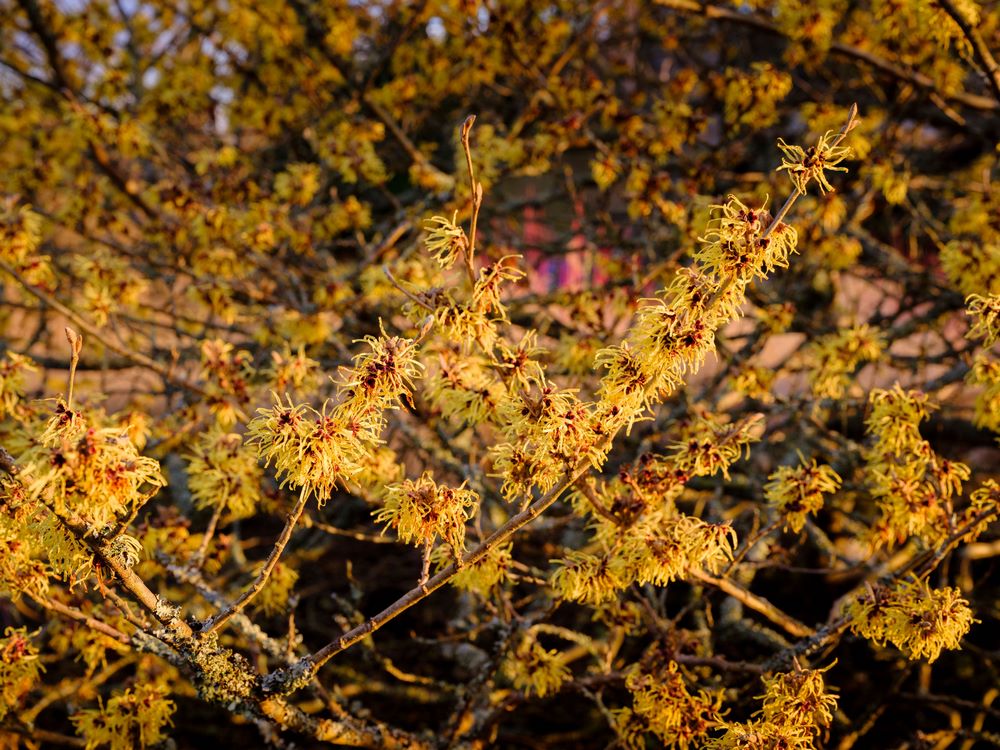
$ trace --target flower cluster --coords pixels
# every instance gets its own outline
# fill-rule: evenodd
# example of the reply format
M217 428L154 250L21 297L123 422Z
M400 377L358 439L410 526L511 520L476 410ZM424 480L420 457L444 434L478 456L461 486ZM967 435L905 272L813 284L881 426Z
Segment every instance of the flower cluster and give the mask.
M293 484L324 502L337 484L360 472L371 445L378 443L385 423L385 410L396 407L401 399L409 398L414 379L420 375L423 367L416 361L415 341L384 335L378 338L370 336L363 339L370 350L355 357L354 366L344 372L340 385L340 400L335 406L326 401L319 410L307 405L293 403L289 397L286 405L275 394L273 408L259 410L257 416L248 424L249 443L256 445L258 456L268 465L273 461L283 484Z
M626 562L622 557L605 554L596 554L580 551L569 551L551 575L549 581L550 586L560 598L596 606L615 598L621 590L627 587L629 580Z
M453 488L437 485L429 472L425 472L419 479L406 481L388 488L385 496L384 505L375 515L376 522L392 527L401 541L421 546L431 545L436 538L442 538L457 554L464 550L465 526L472 510L478 506L479 498L476 493L463 487Z
M966 378L970 384L981 387L975 402L974 422L976 426L996 432L1000 432L1000 359L991 355L988 351L979 352L973 357L972 366Z
M717 415L695 409L696 417L680 426L678 438L668 455L643 454L633 467L622 467L618 477L607 482L579 484L572 500L579 514L591 516L594 543L601 551L573 551L566 555L552 575L549 583L562 598L598 605L614 598L622 590L634 582L665 585L674 580L683 580L700 571L716 572L732 559L737 540L735 530L726 523L709 523L678 511L674 503L690 478L720 473L727 476L730 465L741 458L756 434L757 416L729 424Z
M92 570L92 552L64 526L45 505L28 496L23 486L15 481L0 480L0 557L0 594L16 599L26 594L36 598L45 596L50 586L50 577L58 577L68 581L71 586L87 578Z
M481 269L475 283L472 295L471 310L480 315L487 316L493 314L497 316L493 320L506 320L506 310L501 301L501 290L505 284L515 282L526 276L523 271L507 262L522 257L518 255L507 255Z
M0 361L0 418L14 413L19 401L23 398L26 374L37 369L29 358L8 350Z
M977 294L969 295L966 301L968 315L973 318L973 324L967 334L968 338L983 337L985 346L989 347L996 343L1000 336L1000 293L984 296Z
M176 706L173 701L167 699L166 692L162 688L152 684L142 684L115 695L106 702L101 702L99 708L81 710L70 717L76 728L86 741L86 750L107 746L112 750L131 750L155 745L166 739L165 728L169 725Z
M871 410L866 420L866 431L876 439L867 453L867 478L882 515L875 531L877 543L898 544L913 534L931 545L943 541L955 521L952 505L953 498L960 496L962 483L970 477L970 470L964 463L945 459L938 455L920 435L918 423L927 417L931 408L926 395L918 391L904 391L897 383L891 390L874 389L869 398Z
M274 567L267 580L267 584L253 601L252 608L256 611L261 611L270 617L287 611L289 599L299 578L298 572L286 562L278 562Z
M530 330L524 333L515 345L504 340L498 341L494 352L496 369L501 373L509 391L524 390L545 382L545 370L538 358L546 352L537 342L537 332Z
M732 559L737 540L735 529L726 524L711 524L691 516L681 515L676 518L658 522L654 516L644 519L629 531L623 543L621 553L632 579L639 583L651 583L662 586L673 580L684 579L693 571L704 570L715 573Z
M42 217L26 206L15 207L16 203L9 199L0 204L0 258L18 266L26 263L31 255L37 250L41 237Z
M501 666L501 673L518 689L523 691L527 695L535 695L542 697L556 692L571 676L563 656L558 650L546 648L540 644L534 634L529 632L521 640L504 661Z
M698 250L694 254L694 259L702 268L711 271L722 280L733 279L742 286L756 279L762 280L775 270L788 267L788 257L796 251L798 236L794 227L783 223L775 224L765 206L752 209L730 194L726 203L713 207L717 213L709 223Z
M765 686L762 709L755 714L756 718L748 723L728 723L725 734L705 745L711 750L763 750L767 748L784 748L788 750L814 750L816 741L822 731L831 725L834 711L837 706L837 695L828 691L823 678L823 670L805 669L787 673L780 673L762 678Z
M21 699L33 686L43 668L38 658L38 649L32 642L31 638L24 628L15 629L8 626L4 632L4 637L0 638L0 721L8 713L17 709Z
M749 444L759 439L761 415L756 414L736 422L728 422L724 416L702 411L695 418L681 426L680 435L671 445L672 451L667 460L682 479L698 476L709 476L719 472L729 480L728 468L749 452Z
M529 497L533 486L545 493L579 463L585 461L596 467L601 465L608 449L608 439L616 429L616 413L603 415L586 402L580 401L574 389L561 389L545 382L529 393L523 390L506 398L500 406L499 416L506 441L491 448L495 472L504 479L501 489L506 498Z
M482 309L477 309L471 305L455 301L449 293L441 292L433 297L434 320L437 326L444 334L448 341L459 347L465 352L470 352L477 348L483 351L491 351L497 340L497 323Z
M822 728L829 727L833 719L833 713L837 705L837 695L828 691L823 676L825 670L808 669L785 673L780 673L764 678L765 690L761 715L765 722L778 724L782 723L800 728L803 733L815 736Z
M942 50L948 50L953 46L965 57L972 54L970 42L959 23L943 5L932 0L906 0L900 3L888 2L884 0L873 5L876 21L884 38L897 45L912 37L914 31L921 30L921 39L926 39ZM954 0L948 5L965 23L974 28L979 25L981 12L979 5L972 0Z
M24 495L20 486L0 480L0 506L4 511L0 516L0 595L16 600L24 594L36 597L44 596L48 587L48 572L41 558L44 552L38 545L37 534L30 533L40 513L31 511L29 505L14 495Z
M72 410L60 399L40 441L23 454L24 482L28 497L42 499L45 505L59 512L70 511L97 532L133 513L147 501L165 482L156 460L139 454L135 444L119 425L101 426L102 416L98 413L88 415Z
M263 373L272 390L279 392L296 390L305 392L317 386L319 382L319 363L305 355L302 347L293 353L287 345L284 352L272 351L270 364Z
M367 336L362 340L368 346L368 350L355 356L353 368L344 369L339 388L342 401L337 409L361 424L361 428L377 436L384 426L385 410L396 407L401 400L410 398L414 380L421 376L424 367L416 360L417 346L414 340L388 335L383 331L381 337Z
M665 746L682 750L699 746L707 731L721 722L722 692L700 689L690 692L685 677L674 660L664 665L657 660L643 663L633 665L627 672L626 687L632 695L633 706L615 712L616 726L624 729L625 738L629 737L628 725L638 723L642 730L626 747L637 749L647 747L640 734L652 732Z
M802 529L808 515L817 513L823 507L823 495L833 493L839 489L842 480L830 466L819 466L814 458L809 464L797 467L783 466L770 475L764 489L767 500L785 519L785 528L797 533Z
M601 554L578 551L570 552L555 570L550 579L550 585L561 598L595 605L610 600L633 582L665 585L674 580L683 579L700 570L715 572L732 559L736 541L735 531L729 525L707 523L695 517L684 515L668 518L659 513L652 513L624 532L609 524L599 525L596 539L607 544L613 534L619 536L618 542L611 545L611 551Z
M793 184L799 193L805 193L807 184L814 179L818 183L823 193L834 190L826 175L826 170L839 171L847 171L845 167L836 166L850 156L851 150L847 147L834 144L837 138L837 133L829 131L819 139L816 145L804 149L795 145L790 145L779 139L778 144L784 155L780 170L787 170Z
M212 396L210 403L212 411L221 425L229 426L235 423L240 414L239 409L249 403L250 393L249 388L252 371L251 354L245 350L238 350L231 344L219 339L203 341L201 348L201 373Z
M958 589L950 587L931 589L924 581L913 580L900 583L891 588L879 586L852 598L845 607L845 615L850 618L853 632L880 645L890 642L911 659L925 658L930 662L936 661L943 649L956 649L974 621L969 605Z
M626 423L632 424L652 402L668 395L682 382L688 373L699 369L708 353L714 350L716 330L739 314L748 285L754 280L765 278L770 271L788 266L788 257L796 248L797 234L789 224L774 223L765 208L751 209L731 195L725 204L713 207L714 212L690 267L681 270L661 297L645 301L638 310L626 342L599 351L595 362L606 369L598 396L601 401L620 410Z
M993 242L955 240L944 247L940 256L941 265L950 280L961 293L967 296L974 295L1000 295L1000 244Z
M504 545L497 545L475 562L463 564L450 583L460 590L474 592L485 597L496 587L510 578L510 573L513 566L512 545L508 543ZM454 562L453 552L440 545L434 550L433 557L438 569L442 569Z
M755 128L765 127L774 123L780 110L778 105L792 90L792 77L785 71L769 63L752 63L750 70L729 67L725 71L724 114L727 125L735 129L748 126Z
M748 453L750 444L759 438L759 417L754 416L735 422L727 422L724 415L717 415L694 406L692 417L677 425L677 433L667 454L642 453L632 465L621 468L617 477L597 485L594 489L604 506L626 526L632 526L646 511L674 513L674 504L691 478L719 473L728 478L730 466ZM586 503L576 502L582 513L592 506ZM581 492L574 497L582 499Z
M289 403L283 404L275 395L272 409L260 409L257 416L248 425L248 444L256 445L258 456L268 466L273 462L282 485L291 484L316 497L323 504L336 485L359 471L359 464L366 452L355 423L348 421L337 408L331 414L327 401L319 411L307 405Z
M865 362L875 362L881 357L883 346L877 331L869 325L859 325L847 329L843 329L821 337L811 343L805 351L805 355L812 391L815 396L836 399L842 398L847 390L858 367Z
M1000 485L996 480L987 479L980 487L970 493L970 501L959 523L962 528L969 527L969 533L963 537L963 541L967 542L975 540L987 529L1000 513Z
M454 288L435 288L419 293L420 305L410 308L414 314L423 315L424 308L430 309L438 326L448 339L468 354L476 347L489 356L498 343L497 324L507 320L506 309L501 300L502 287L523 277L525 273L509 262L521 256L515 255L505 256L476 270L470 241L462 227L457 225L457 211L451 220L438 216L432 218L427 227L428 234L425 240L426 248L443 270L448 270L460 259L464 259L472 287L470 296L463 302L453 294Z
M189 487L197 507L201 509L221 507L231 513L235 519L252 516L260 500L260 485L263 477L255 455L247 450L240 435L227 432L217 423L199 437L192 446L188 461Z
M424 395L445 417L454 423L476 425L496 416L496 411L505 394L504 386L489 369L489 364L485 357L463 354L452 347L440 352L438 358L425 383Z
M76 255L73 259L74 274L83 281L82 296L82 305L97 325L103 326L118 309L132 307L139 302L147 287L146 279L123 258L105 249L95 249L84 255Z

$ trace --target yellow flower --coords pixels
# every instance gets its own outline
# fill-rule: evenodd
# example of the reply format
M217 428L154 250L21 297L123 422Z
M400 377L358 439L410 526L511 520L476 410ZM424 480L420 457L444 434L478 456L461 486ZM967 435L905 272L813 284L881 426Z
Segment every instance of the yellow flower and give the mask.
M556 650L545 649L532 634L528 632L504 661L501 667L502 674L527 695L537 694L540 698L557 691L571 676L563 656Z
M395 407L400 399L409 398L413 387L413 381L421 375L424 366L416 359L417 346L414 340L385 335L384 329L380 337L368 336L361 340L369 346L370 351L354 356L354 367L344 370L339 390L344 400L338 408L360 422L377 437L383 422L382 412L386 409Z
M445 540L456 553L464 550L465 527L473 509L478 506L479 498L475 492L464 487L452 488L437 485L429 472L425 472L417 481L408 480L387 488L384 507L375 514L375 520L395 529L401 541L419 546L428 545L439 537Z
M724 735L706 744L707 750L762 750L774 748L786 748L790 750L814 750L815 741L823 730L830 726L837 703L837 695L827 691L822 673L827 670L805 669L764 676L765 691L762 709L756 713L753 721L728 724Z
M847 168L836 166L851 155L851 148L830 143L840 136L833 131L828 131L819 140L816 145L804 150L796 145L789 145L779 138L778 144L784 155L781 165L777 171L787 170L793 184L799 192L804 194L809 181L815 179L824 193L834 189L826 178L825 170L842 171L846 172Z
M862 363L877 361L881 355L883 346L879 333L869 325L857 325L851 328L839 330L821 337L811 343L804 352L809 368L809 378L813 394L818 397L841 398L852 381L852 376Z
M464 231L456 222L457 218L457 210L451 220L440 216L435 216L430 219L425 227L428 233L425 242L428 252L432 254L439 265L444 269L451 268L460 257L464 257L468 250L469 243Z
M710 524L692 516L682 514L665 522L654 516L639 523L625 535L621 553L627 562L630 576L639 583L651 583L662 586L674 580L684 579L693 571L706 569L716 573L724 564L732 559L737 540L735 530L727 524Z
M769 481L764 487L767 500L780 513L785 516L785 527L797 533L803 528L807 514L814 514L823 507L823 494L836 492L839 488L842 480L830 466L820 466L814 458L809 464L795 468L787 466L781 467L768 477Z
M4 637L0 638L0 719L4 718L7 713L16 709L22 696L29 691L38 678L40 672L45 670L38 658L38 652L24 628L15 629L9 626L4 632Z
M707 730L721 721L720 710L723 696L720 690L711 692L704 690L690 691L676 661L671 661L665 665L653 664L634 665L628 671L626 686L632 695L634 712L645 719L648 731L652 732L668 747L686 750L702 740Z
M25 264L37 249L41 238L42 218L27 206L22 206L15 210L13 199L9 198L0 203L0 258L18 266Z
M924 581L913 580L897 584L894 588L877 587L851 599L845 607L845 613L851 620L851 628L854 632L879 644L890 642L898 648L910 659L927 658L929 663L935 661L944 649L958 649L962 639L975 621L967 602L956 588L931 589Z
M326 500L336 485L360 470L359 463L367 452L359 437L360 428L336 411L328 413L328 402L318 411L307 405L294 405L289 398L287 407L275 394L275 405L270 409L260 409L257 416L248 425L249 443L257 446L258 457L268 465L273 461L282 486L292 483L317 497L321 504Z
M262 475L255 455L246 449L239 434L227 432L217 423L200 436L194 444L188 460L189 485L197 507L201 509L223 507L230 511L237 519L252 516L260 499L260 486Z
M8 350L4 355L4 359L0 361L0 419L8 414L13 414L16 407L23 396L25 383L25 375L37 369L30 358Z
M613 598L628 585L625 561L621 558L590 554L585 552L571 551L555 570L550 578L550 584L554 591L562 598L592 605L596 605Z
M983 337L985 346L990 347L1000 339L1000 294L992 294L984 297L978 294L970 294L966 300L968 315L973 318L973 325L967 334L968 338Z
M463 565L451 581L452 585L461 590L474 592L487 597L493 588L507 580L512 566L512 545L509 543L495 547L474 563ZM433 558L440 570L455 562L452 552L440 545L434 552Z
M171 717L176 707L173 701L167 699L165 690L153 684L139 684L134 688L118 693L98 708L79 711L70 717L78 732L85 738L87 750L100 747L108 747L112 750L132 750L158 744L166 738L164 730L171 722Z

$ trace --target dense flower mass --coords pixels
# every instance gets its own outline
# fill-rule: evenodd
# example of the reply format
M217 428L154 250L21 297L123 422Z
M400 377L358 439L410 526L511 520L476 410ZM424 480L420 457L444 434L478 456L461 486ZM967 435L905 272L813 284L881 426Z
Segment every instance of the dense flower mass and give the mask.
M791 750L974 746L995 741L1000 526L1000 195L995 137L1000 110L1000 12L977 0L659 0L655 2L404 0L12 1L0 11L0 748L360 747L413 750L530 747Z
M852 628L856 633L879 644L891 643L911 659L925 658L930 662L936 661L944 649L957 649L974 621L969 605L957 589L950 587L932 589L923 581L906 581L893 588L881 588L871 589L848 602L846 611L851 618Z
M745 723L727 723L723 735L706 746L712 750L765 750L769 748L787 748L791 750L807 750L816 747L815 742L832 722L838 696L827 690L822 670L808 669L764 677L765 691L762 709L756 713L759 718Z
M875 541L891 544L900 543L912 535L930 544L940 543L958 524L954 501L961 493L964 482L970 478L970 468L964 463L946 459L935 452L929 443L919 433L919 423L927 418L933 406L924 393L917 391L903 391L898 383L890 390L876 389L870 394L871 412L866 421L867 430L875 437L875 442L867 454L867 473L873 494L881 511L881 517L875 531Z
M23 480L28 499L37 499L57 513L69 512L93 530L102 530L134 514L165 481L156 460L140 454L129 434L118 426L105 426L108 420L100 413L87 414L73 409L60 398L37 444L23 453L24 473Z
M38 659L38 650L25 630L7 627L0 641L0 693L0 720L15 710L23 696L28 692L43 670L42 664Z
M464 488L439 487L428 472L415 481L408 481L387 488L384 507L376 514L376 522L385 523L393 528L401 541L422 545L429 545L438 537L445 541L457 552L464 550L465 527L468 517L478 503L477 494Z
M152 685L146 685L114 696L99 708L80 711L71 717L79 733L86 739L86 749L109 747L113 750L127 750L131 748L152 746L164 740L167 735L165 730L175 709L173 701L167 700L162 689Z
M708 729L721 723L720 708L723 698L718 692L696 689L692 692L676 662L671 662L666 666L656 664L654 659L648 663L635 665L626 679L626 684L633 697L632 709L626 709L616 718L624 727L641 722L645 729L653 734L667 746L683 750L698 746ZM641 733L630 746L641 747Z
M771 475L765 489L767 499L785 518L786 527L798 533L805 524L808 515L817 513L823 506L823 495L836 492L841 485L842 481L838 474L829 466L821 466L813 459L809 464L796 467L781 467Z
M976 294L971 294L967 300L967 307L969 314L973 319L974 323L968 334L969 338L982 337L985 341L986 346L992 346L1000 337L1000 294L992 294L986 297Z
M216 426L202 435L194 446L188 461L188 471L191 490L197 505L202 508L224 508L237 517L248 517L253 515L260 500L260 486L261 474L255 456L246 449L239 434L227 432Z
M306 404L296 404L286 395L287 405L275 394L272 409L259 409L259 414L248 425L250 440L257 448L258 456L268 464L273 462L282 482L297 486L325 502L335 487L360 471L369 446L381 442L380 436L385 424L384 411L395 407L401 399L409 398L413 378L420 376L421 367L414 359L413 341L383 335L364 339L370 351L356 355L354 367L344 371L339 387L341 399L336 405L328 401L318 410Z

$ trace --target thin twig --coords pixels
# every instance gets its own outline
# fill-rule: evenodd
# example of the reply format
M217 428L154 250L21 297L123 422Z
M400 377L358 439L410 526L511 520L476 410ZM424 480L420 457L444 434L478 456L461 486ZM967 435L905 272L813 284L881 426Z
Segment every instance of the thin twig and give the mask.
M46 305L57 311L99 341L108 349L140 366L153 371L169 382L204 397L210 396L201 386L176 375L168 367L133 349L117 343L106 336L94 325L80 315L47 293L32 285L12 266L4 260L0 258L0 268L13 278L23 289Z
M50 598L36 600L44 607L75 621L80 622L98 632L126 645L131 643L129 636L113 627L84 613L78 609L67 605Z
M594 492L593 487L586 482L581 480L576 482L575 485L582 495L587 499L594 510L603 517L611 522L616 526L622 525L622 521L606 508Z
M434 308L424 301L420 299L404 288L395 278L387 265L382 265L383 272L392 285L395 287L413 302L431 312L434 312Z
M755 545L765 537L774 531L782 522L782 518L777 518L769 524L755 533L748 539L723 571L722 574L724 576L743 561L745 557Z
M271 573L278 562L306 505L309 498L309 490L307 486L303 485L297 502L287 518L282 532L270 553L262 569L248 589L243 592L230 606L203 624L200 633L204 635L211 634L217 630L235 615L243 610L260 592L264 588Z
M188 564L192 570L199 570L202 565L208 549L214 535L224 507L224 503L219 503L216 507L197 550L191 558Z
M285 692L296 675L316 670L336 655L368 636L399 615L448 583L461 570L458 565L452 564L431 577L424 583L412 589L376 615L330 642L311 655L300 659L298 663L288 670L278 670L265 677L264 690L272 692ZM538 500L511 518L464 558L462 565L466 567L481 560L515 533L539 516L554 503L568 487L592 467L588 458L580 462L564 479Z
M700 571L692 571L692 577L720 590L737 600L749 608L761 614L791 635L798 637L809 637L815 634L815 631L786 613L767 600L754 594L728 579L715 577Z
M475 180L470 141L470 133L476 119L475 115L469 115L464 122L461 129L461 140L466 159L469 175L471 194L471 222L468 248L465 254L465 260L468 275L473 288L476 282L474 260L476 248L478 217L483 198L482 185Z

